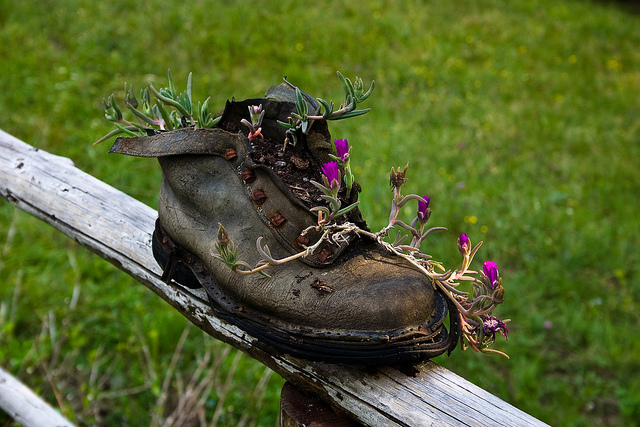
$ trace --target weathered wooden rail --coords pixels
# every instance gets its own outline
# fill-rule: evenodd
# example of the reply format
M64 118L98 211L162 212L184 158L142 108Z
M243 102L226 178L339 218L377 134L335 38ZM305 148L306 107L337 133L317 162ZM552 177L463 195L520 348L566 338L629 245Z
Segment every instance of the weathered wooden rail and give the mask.
M210 335L239 349L268 366L298 388L310 391L329 404L346 412L362 424L372 426L468 425L473 426L540 426L545 424L451 372L430 361L416 365L414 374L408 375L391 366L382 366L374 369L312 362L297 359L284 355L272 356L254 346L255 339L236 327L214 317L207 304L204 292L185 290L160 281L161 272L151 253L151 235L156 217L156 211L116 189L77 169L69 159L53 155L33 147L0 130L0 195L19 208L46 222L132 276L157 294L189 320Z

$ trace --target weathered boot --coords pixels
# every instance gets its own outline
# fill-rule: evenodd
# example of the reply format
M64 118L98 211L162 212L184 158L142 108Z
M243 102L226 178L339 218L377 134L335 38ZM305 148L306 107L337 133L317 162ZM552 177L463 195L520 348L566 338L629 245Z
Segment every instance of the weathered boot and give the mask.
M434 357L454 348L457 340L457 322L453 322L451 336L443 324L448 311L448 299L433 287L428 278L408 262L387 252L383 247L368 238L354 236L326 242L309 255L266 269L268 277L260 274L243 275L235 272L213 255L214 246L219 240L219 224L223 225L238 250L236 258L254 266L262 258L255 244L268 245L272 258L285 258L302 251L321 237L320 232L311 228L318 225L318 215L308 209L321 201L309 180L320 181L320 167L331 151L330 137L325 123L316 123L308 134L300 136L297 147L268 151L263 144L283 143L286 135L276 120L285 121L295 107L293 103L266 99L253 99L242 102L228 102L218 127L210 129L187 128L143 137L118 138L110 152L158 158L162 169L162 180L158 208L159 217L153 243L154 253L168 280L173 279L185 286L205 288L215 314L257 337L261 347L312 360L335 362L375 364L410 361ZM239 121L249 117L247 106L259 104L265 109L262 133L265 139L248 140ZM367 227L356 208L345 219L363 228ZM295 174L306 175L301 181L291 181ZM349 201L357 200L357 191L353 191Z

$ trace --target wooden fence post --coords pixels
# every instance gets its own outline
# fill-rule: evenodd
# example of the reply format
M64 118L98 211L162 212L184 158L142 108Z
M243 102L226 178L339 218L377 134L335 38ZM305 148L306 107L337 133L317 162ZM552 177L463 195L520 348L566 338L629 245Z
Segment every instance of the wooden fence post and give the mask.
M189 291L160 281L161 271L152 257L150 246L156 211L74 167L72 161L37 149L0 130L0 195L19 208L41 219L109 261L138 280L176 309L190 321L210 335L239 349L268 366L296 387L311 393L365 425L372 426L468 425L473 426L540 426L545 424L449 371L430 361L417 364L409 374L392 366L370 368L311 362L272 352L255 345L256 339L238 328L215 317L208 306L205 292L198 290Z
M0 367L0 408L13 418L23 426L28 427L53 426L54 427L73 427L73 424L66 419L40 398L34 393L30 389Z

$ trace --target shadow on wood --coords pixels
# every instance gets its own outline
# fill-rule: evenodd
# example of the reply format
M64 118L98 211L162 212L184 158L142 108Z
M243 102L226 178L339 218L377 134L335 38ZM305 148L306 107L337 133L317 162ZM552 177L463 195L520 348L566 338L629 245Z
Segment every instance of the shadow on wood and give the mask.
M299 427L312 425L316 427L360 427L363 425L354 421L343 413L337 413L332 407L316 396L302 391L289 383L285 383L281 391L280 412L280 427Z
M372 426L396 425L407 426L430 425L464 425L481 426L498 425L539 426L543 423L449 371L429 361L415 365L409 375L391 365L372 368L310 362L263 350L254 345L256 340L238 328L215 317L207 304L204 292L199 290L189 291L160 280L161 272L151 253L151 240L156 214L154 210L76 168L69 159L55 156L32 147L0 130L0 195L19 208L46 222L140 281L197 326L212 336L241 350L269 367L295 386L308 391L350 415L360 423Z

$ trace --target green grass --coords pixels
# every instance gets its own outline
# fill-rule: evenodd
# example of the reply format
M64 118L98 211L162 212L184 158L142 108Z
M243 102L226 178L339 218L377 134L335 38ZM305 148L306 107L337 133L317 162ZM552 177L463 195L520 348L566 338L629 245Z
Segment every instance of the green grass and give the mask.
M431 196L433 212L430 223L450 228L422 246L449 265L457 261L455 239L461 231L486 242L476 260L496 260L508 293L497 315L512 318L510 339L496 344L511 360L459 351L436 361L519 408L553 425L633 425L640 416L640 341L634 337L640 326L640 252L637 247L640 182L640 17L619 4L582 1L324 2L313 5L289 1L190 2L12 2L0 0L0 128L34 146L72 159L79 168L155 207L160 172L155 161L106 155L107 146L90 144L112 128L102 117L101 100L113 91L122 100L124 81L142 89L150 81L164 85L167 67L182 86L189 71L194 71L194 96L221 108L227 98L257 97L285 76L311 95L339 101L342 92L334 72L376 80L376 91L365 105L373 109L367 116L332 124L333 137L348 137L357 180L363 185L362 210L373 229L383 226L389 205L388 172L410 161L408 191ZM275 425L282 379L267 375L260 365L191 329L182 349L177 347L187 322L143 286L67 238L5 202L0 203L0 363L78 424L145 425L163 420L176 406L202 358L216 369L209 379L204 371L197 381L212 388L200 411L209 419L217 416L221 425ZM166 377L168 400L159 402Z

